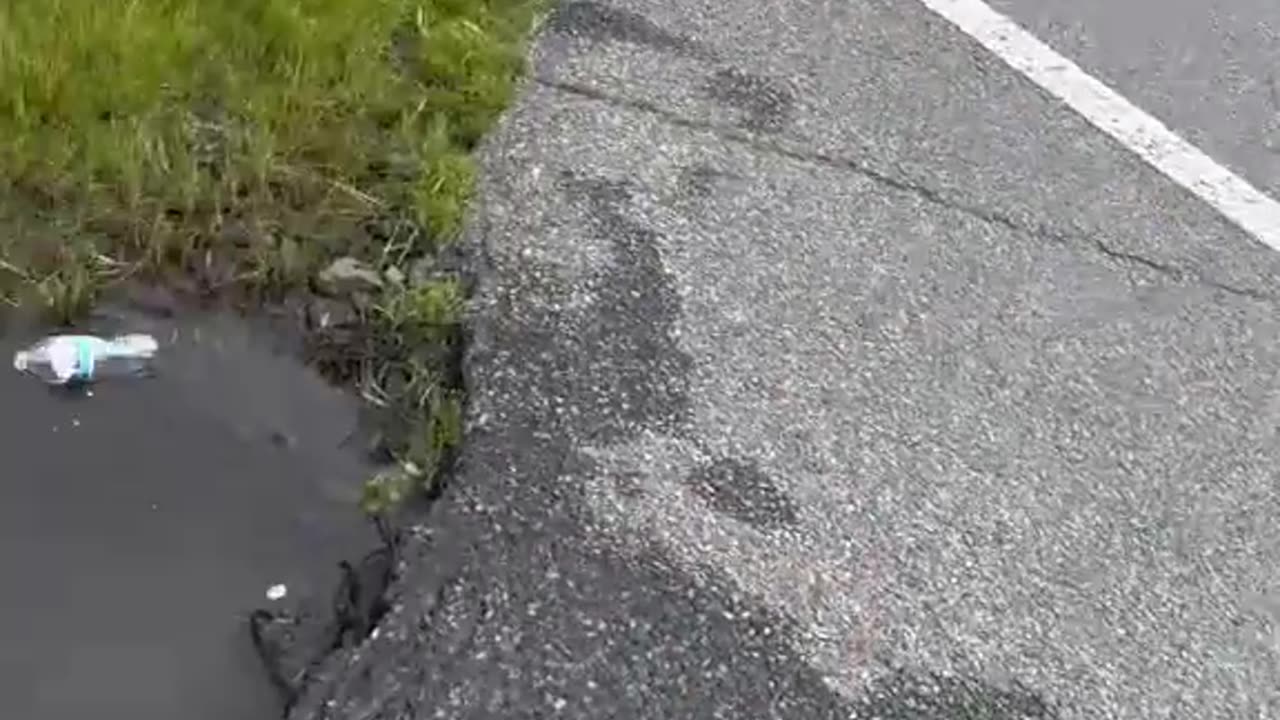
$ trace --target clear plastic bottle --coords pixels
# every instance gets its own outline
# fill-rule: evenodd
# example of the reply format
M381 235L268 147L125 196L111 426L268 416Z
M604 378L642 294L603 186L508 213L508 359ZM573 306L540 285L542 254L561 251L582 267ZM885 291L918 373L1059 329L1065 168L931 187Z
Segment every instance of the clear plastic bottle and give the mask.
M91 382L106 378L135 376L147 373L158 347L156 340L149 334L129 334L110 338L87 335L54 335L16 353L13 362L15 369L33 375L50 384L60 385Z

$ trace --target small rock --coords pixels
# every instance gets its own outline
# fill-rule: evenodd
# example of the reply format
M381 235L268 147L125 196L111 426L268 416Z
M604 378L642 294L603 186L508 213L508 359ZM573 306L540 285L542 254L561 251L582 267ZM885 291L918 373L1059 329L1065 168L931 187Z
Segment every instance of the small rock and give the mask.
M377 272L353 257L347 256L336 260L318 274L317 283L320 291L331 296L347 296L358 292L376 290L382 287L383 281Z

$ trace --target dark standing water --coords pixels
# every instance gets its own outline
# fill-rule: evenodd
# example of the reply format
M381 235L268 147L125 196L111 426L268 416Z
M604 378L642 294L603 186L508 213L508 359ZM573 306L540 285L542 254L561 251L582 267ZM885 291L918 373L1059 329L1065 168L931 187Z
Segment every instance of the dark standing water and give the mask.
M289 588L285 604L312 593L331 593L338 559L358 557L375 544L373 535L356 510L359 487L369 468L343 442L356 426L357 401L327 384L286 353L277 353L230 317L178 322L134 319L119 328L154 333L161 344L160 373L156 378L100 384L90 397L67 397L13 371L11 353L31 337L9 337L0 342L0 687L0 717L28 720L265 720L278 716L277 700L248 641L243 615L253 607L268 606L267 587L280 582Z

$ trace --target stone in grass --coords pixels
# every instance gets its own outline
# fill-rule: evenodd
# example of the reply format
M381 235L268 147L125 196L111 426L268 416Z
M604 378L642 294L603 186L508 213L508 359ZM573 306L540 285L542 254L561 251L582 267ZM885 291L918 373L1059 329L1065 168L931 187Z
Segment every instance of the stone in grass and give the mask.
M359 293L376 291L382 287L383 279L377 272L355 258L346 256L334 261L317 275L317 289L324 294L337 297L350 296Z
M394 286L401 287L405 284L405 275L403 271L397 267L391 266L383 273L387 282Z

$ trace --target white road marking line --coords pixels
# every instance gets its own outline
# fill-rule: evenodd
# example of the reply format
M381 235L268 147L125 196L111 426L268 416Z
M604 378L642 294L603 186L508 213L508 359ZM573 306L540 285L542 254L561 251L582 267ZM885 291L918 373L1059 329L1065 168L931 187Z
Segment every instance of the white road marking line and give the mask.
M1217 162L1152 117L1006 17L979 0L919 0L923 5L967 34L1019 72L1062 101L1094 125L1116 139L1157 170L1204 201L1257 240L1280 251L1280 204Z

